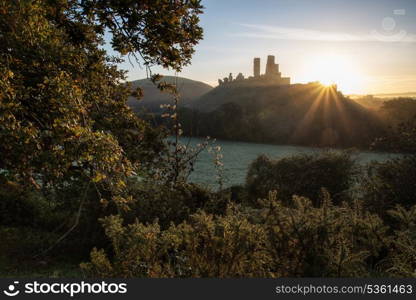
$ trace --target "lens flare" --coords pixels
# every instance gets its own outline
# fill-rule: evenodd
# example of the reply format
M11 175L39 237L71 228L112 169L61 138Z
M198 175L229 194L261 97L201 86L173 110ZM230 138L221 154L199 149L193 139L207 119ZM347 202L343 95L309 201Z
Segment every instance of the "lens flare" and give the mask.
M359 67L355 64L353 60L345 56L331 54L329 55L324 55L317 57L311 58L305 69L305 74L309 81L318 81L327 86L334 84L338 85L338 89L345 93L359 93L363 87L364 81L363 76L361 75Z

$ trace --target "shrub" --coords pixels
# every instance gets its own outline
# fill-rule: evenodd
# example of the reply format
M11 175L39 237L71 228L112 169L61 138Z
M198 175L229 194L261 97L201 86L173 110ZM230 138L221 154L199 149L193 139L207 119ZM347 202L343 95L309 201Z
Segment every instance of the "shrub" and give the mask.
M268 239L268 250L273 262L273 271L276 276L281 277L345 277L368 276L369 272L373 267L371 257L377 257L385 244L383 240L378 239L379 236L385 237L386 229L379 217L364 212L359 205L351 206L344 203L338 207L333 205L328 193L324 190L323 203L319 208L314 207L309 199L303 197L293 196L293 207L285 207L281 201L276 201L276 192L271 192L266 200L261 200L263 208L261 212L262 220Z
M394 159L384 162L375 162L370 164L367 169L365 177L362 184L363 195L366 207L371 211L377 213L381 216L386 217L391 220L386 212L399 204L408 209L416 203L416 155L410 155L398 159Z
M285 202L289 202L293 195L297 195L306 197L315 200L314 205L318 206L320 190L323 187L329 191L333 198L334 203L338 204L343 200L347 199L348 193L356 174L357 170L354 159L350 152L339 152L326 151L312 154L301 154L290 157L277 160L273 160L263 155L258 157L250 166L246 180L246 184L249 195L253 203L259 198L266 198L270 190L277 190L279 195L279 199Z
M394 234L392 240L392 245L389 257L383 262L383 267L389 276L408 277L416 277L416 205L411 207L410 209L406 209L402 206L398 205L395 209L388 211L389 215L396 220L397 224L399 224L398 229L394 231Z
M144 183L134 182L129 188L130 194L134 195L136 201L129 206L130 210L124 216L126 222L131 224L137 218L143 223L153 223L155 220L164 229L168 228L171 223L178 224L186 220L200 209L203 209L208 212L215 214L224 214L228 200L228 193L224 192L215 193L205 188L195 184L187 183L183 183L172 186L154 183Z
M176 229L178 235L184 237L181 246L181 252L185 260L185 265L188 272L187 276L198 277L268 277L273 276L269 271L270 260L266 250L266 236L263 228L259 225L250 223L245 216L238 211L231 208L226 216L218 217L201 212L193 217L191 222L179 225Z
M104 219L104 227L112 245L112 252L94 249L91 253L91 262L82 264L82 268L89 276L112 277L282 277L335 277L368 276L374 272L382 254L390 244L387 228L378 216L365 212L359 202L349 205L345 203L339 206L333 205L328 193L324 190L322 206L316 208L308 198L295 196L290 207L277 200L275 192L270 193L268 198L261 201L261 209L231 205L224 216L215 216L201 211L191 216L189 220L162 230L158 223L144 224L137 221L129 225L124 225L120 216L112 216Z
M38 228L49 224L57 216L54 216L54 204L49 202L40 192L32 188L23 186L11 181L0 182L0 225L7 226L29 226L33 228Z
M155 223L145 225L139 222L123 227L121 218L116 216L108 217L104 220L107 235L112 241L114 255L111 260L103 250L94 249L91 254L91 262L82 264L82 268L89 276L112 277L251 277L263 277L270 276L268 269L270 262L265 248L266 242L265 232L260 225L251 224L243 215L234 210L230 209L226 216L215 216L201 212L192 216L189 222L183 222L177 226L173 225L168 230L161 230L159 225Z

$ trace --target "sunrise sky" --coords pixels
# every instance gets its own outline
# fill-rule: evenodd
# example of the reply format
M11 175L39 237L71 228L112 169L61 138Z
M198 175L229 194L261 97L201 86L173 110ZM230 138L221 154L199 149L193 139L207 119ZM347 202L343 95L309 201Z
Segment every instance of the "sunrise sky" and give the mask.
M240 71L246 76L252 75L252 61L254 57L260 57L263 74L267 55L275 55L283 76L289 76L294 83L317 81L327 84L336 82L345 94L355 93L364 94L416 92L416 0L352 0L348 1L334 0L263 0L259 1L231 0L204 0L205 11L201 18L201 24L204 30L204 38L197 47L191 65L184 68L180 76L217 85L217 79L227 76L231 71L235 77ZM129 81L143 78L147 75L144 69L125 63L120 66L129 70ZM169 74L174 73L158 68L153 68L154 72Z

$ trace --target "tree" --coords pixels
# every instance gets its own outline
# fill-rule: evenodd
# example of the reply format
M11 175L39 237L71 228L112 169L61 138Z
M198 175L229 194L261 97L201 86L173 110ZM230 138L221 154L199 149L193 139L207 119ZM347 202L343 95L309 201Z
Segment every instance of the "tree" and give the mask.
M98 183L110 178L109 184L119 183L122 187L122 177L130 175L137 166L143 164L146 157L160 150L159 145L148 145L157 135L125 105L130 92L129 87L122 83L125 79L125 72L118 70L116 65L121 59L108 56L102 48L104 34L107 30L112 36L111 44L119 53L140 56L146 67L157 64L178 70L190 60L194 46L202 37L202 30L198 25L198 16L202 8L199 1L128 1L34 0L30 1L0 1L0 67L2 76L0 80L1 91L0 114L0 169L7 170L8 179L24 184L30 183L38 187L46 187L60 182L86 177ZM120 177L115 182L113 176Z
M358 171L355 163L355 159L352 153L347 151L340 152L326 151L309 154L300 154L276 160L274 160L262 155L252 162L247 173L246 184L250 196L255 201L259 198L266 197L269 192L276 189L281 200L287 204L291 203L293 195L308 197L314 201L314 205L318 207L321 205L322 188L327 189L333 198L334 204L338 204L350 198L350 189L353 185Z
M403 153L412 154L416 154L416 103L415 99L407 98L399 98L384 102L378 113L388 127L388 128L384 134L375 140L372 147L378 150L399 152Z
M416 155L406 155L402 156L382 162L372 162L366 169L366 174L361 183L364 198L366 207L371 211L376 213L383 217L389 217L388 210L395 208L398 205L408 209L415 204L416 186Z
M90 233L97 224L97 218L111 211L124 208L132 198L126 188L128 178L135 174L144 175L164 148L162 132L153 129L145 122L137 117L126 104L127 98L131 93L130 87L125 84L126 73L116 68L123 55L135 58L148 69L155 64L179 70L190 61L194 46L202 37L202 30L198 25L198 16L203 10L199 0L158 1L108 0L30 0L12 1L0 0L0 124L0 187L6 191L11 183L21 189L35 191L37 196L47 198L54 211L65 212L64 230L68 230L61 238L84 221L82 233L92 240ZM110 34L112 47L122 56L111 57L103 50L104 34ZM99 202L110 205L99 206Z

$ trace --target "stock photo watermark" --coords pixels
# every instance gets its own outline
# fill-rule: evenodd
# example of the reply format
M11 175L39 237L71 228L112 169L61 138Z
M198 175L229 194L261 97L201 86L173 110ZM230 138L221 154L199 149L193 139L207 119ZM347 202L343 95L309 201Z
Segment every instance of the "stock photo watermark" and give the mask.
M19 284L19 281L14 281L13 283L8 285L6 289L3 290L3 294L9 297L13 297L22 294L57 294L68 295L72 297L79 294L127 294L127 283L108 283L104 281L94 283L90 283L82 281L80 282L64 283L52 282L54 283L46 282L42 282L34 281L23 284Z
M406 9L394 9L393 12L393 16L387 16L382 19L381 25L381 29L373 30L371 32L372 36L376 38L377 40L387 42L395 42L406 41L408 35L407 31L398 27L396 18L406 15Z

